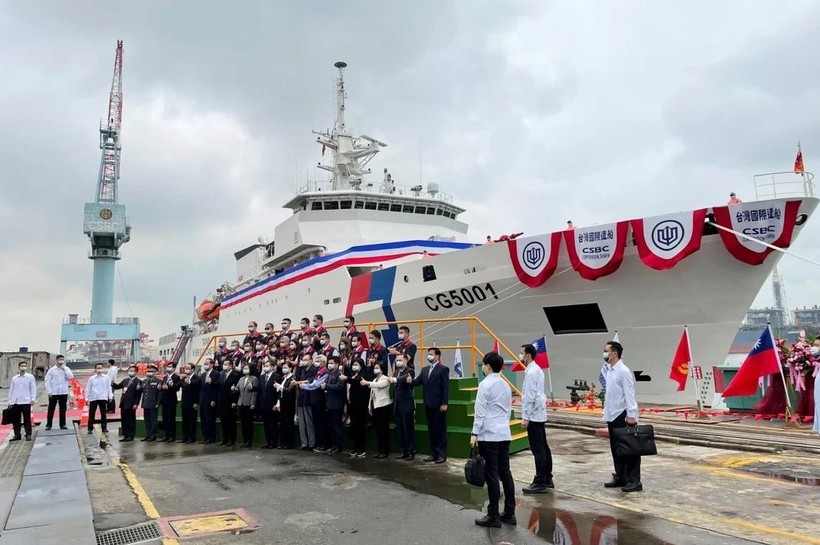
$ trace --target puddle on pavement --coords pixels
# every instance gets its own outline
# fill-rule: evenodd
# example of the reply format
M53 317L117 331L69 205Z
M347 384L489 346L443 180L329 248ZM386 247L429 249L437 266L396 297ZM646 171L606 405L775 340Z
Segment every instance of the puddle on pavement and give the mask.
M812 486L820 486L820 478L814 477L803 477L794 475L790 475L778 473L751 471L748 472L784 481L802 484Z

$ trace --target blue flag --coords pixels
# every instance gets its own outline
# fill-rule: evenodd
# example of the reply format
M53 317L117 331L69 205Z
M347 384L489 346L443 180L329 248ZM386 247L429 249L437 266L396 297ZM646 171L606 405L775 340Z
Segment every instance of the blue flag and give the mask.
M454 370L455 376L460 378L464 376L463 369L462 357L460 347L460 343L461 342L457 341L457 347L455 351L453 371Z

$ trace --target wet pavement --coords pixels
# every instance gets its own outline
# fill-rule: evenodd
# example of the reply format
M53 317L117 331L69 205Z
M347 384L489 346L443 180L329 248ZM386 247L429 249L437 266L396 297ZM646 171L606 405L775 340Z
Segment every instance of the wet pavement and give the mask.
M461 460L438 466L394 460L350 459L303 452L157 443L113 443L107 450L115 463L88 466L87 473L97 530L117 528L151 519L244 509L252 524L234 534L216 533L196 537L196 543L391 544L461 543L660 544L673 545L767 543L775 544L820 543L815 522L820 511L820 487L789 480L782 470L799 468L806 480L820 475L818 460L780 455L755 455L703 447L660 444L661 455L643 459L644 492L631 495L601 487L611 469L607 440L567 430L548 430L554 455L556 490L548 495L517 497L517 526L488 531L472 524L486 503L486 491L464 484ZM511 458L518 489L533 477L532 458L527 451Z

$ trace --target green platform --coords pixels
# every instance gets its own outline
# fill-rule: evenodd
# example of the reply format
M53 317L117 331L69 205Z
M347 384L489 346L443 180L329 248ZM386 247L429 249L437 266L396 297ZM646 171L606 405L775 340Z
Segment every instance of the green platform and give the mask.
M450 398L448 406L448 419L447 446L448 456L463 458L469 457L469 442L472 428L474 405L478 387L478 380L474 377L450 379ZM416 409L415 418L415 425L417 454L429 454L429 444L421 386L414 389ZM512 413L510 422L512 435L510 454L529 449L526 431L520 427L520 422ZM261 422L254 422L254 445L264 445L264 430ZM376 450L376 439L372 426L367 429L367 444L369 453ZM137 423L137 436L142 437L145 433L144 422L141 418ZM181 438L181 423L180 408L178 404L177 427L177 439ZM395 433L393 430L390 437L391 452L395 452L397 445ZM346 448L352 448L349 429L345 427L345 440ZM221 441L221 426L217 421L216 441ZM163 436L160 410L159 437ZM237 438L241 443L241 430L238 425ZM295 428L294 440L298 443L298 428ZM202 438L198 427L198 440ZM391 421L391 430L395 429Z

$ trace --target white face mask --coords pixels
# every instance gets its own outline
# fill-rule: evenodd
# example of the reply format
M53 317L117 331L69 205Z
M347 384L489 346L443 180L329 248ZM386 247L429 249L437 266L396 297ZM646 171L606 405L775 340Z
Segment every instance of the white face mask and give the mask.
M435 356L433 355L428 355L427 357L427 361L432 363L433 362L435 361Z
M250 369L246 367L247 368L243 368L243 374L248 375L250 374Z
M377 367L374 368L374 374L377 376L381 374L382 372L381 368L377 366Z
M270 366L265 366L264 365L263 370L266 374L270 372L271 370Z
M400 360L396 360L395 364L397 368L401 368L404 366L404 362Z
M339 346L339 350L345 350L346 348L346 344L342 343L340 343Z
M284 374L286 374L290 373L290 368L288 367L283 367L282 371L283 371Z
M207 371L211 369L211 365L207 364L206 363L203 367L204 371Z
M302 346L305 347L309 345L309 341L307 340L302 340L301 343Z
M820 347L812 346L810 350L812 355L812 356L817 357L819 354L820 356Z
M351 345L352 347L356 347L358 345L358 341L354 340L351 340Z
M607 352L603 352L603 356L602 354L603 359L605 362L609 362L609 354Z
M263 349L263 345L261 344L257 344L256 346L256 350L259 351L261 351Z
M224 369L225 373L227 374L231 373L233 369L231 367L225 366Z
M273 330L269 327L266 327L265 330L266 333L269 333Z
M320 344L324 346L325 345L327 344L327 340L325 339L321 339L320 342Z
M284 331L288 330L290 326L290 324L284 323L281 324L281 329Z
M370 337L369 342L371 345L375 345L376 344L376 340L375 338L371 338Z
M343 326L347 328L348 327L350 326L350 322L348 321L344 321L343 324Z
M399 333L398 337L399 337L400 340L404 340L406 336L404 333Z
M335 364L329 364L328 363L327 368L332 371L333 370L337 367L336 366Z
M525 355L523 354L519 354L519 356L518 356L520 361L523 362L525 361Z
M128 376L131 377L135 376L135 372L133 371L128 371Z
M152 377L153 376L155 372L153 371L147 371L146 374L148 377Z
M166 368L166 372L169 373L173 373L174 369L174 367L169 367L171 366L167 367Z
M25 373L27 371L27 367L20 367L19 370L21 374Z
M248 326L248 331L251 332L255 331L256 327L254 326Z
M309 362L303 360L298 364L302 367L306 367L307 366Z
M359 365L353 365L352 368L354 372L359 372L361 368L360 367Z
M225 343L223 342L219 342L218 345L220 348L224 348L225 347Z
M62 366L64 365L64 361L63 360L59 360L56 362L58 366Z

